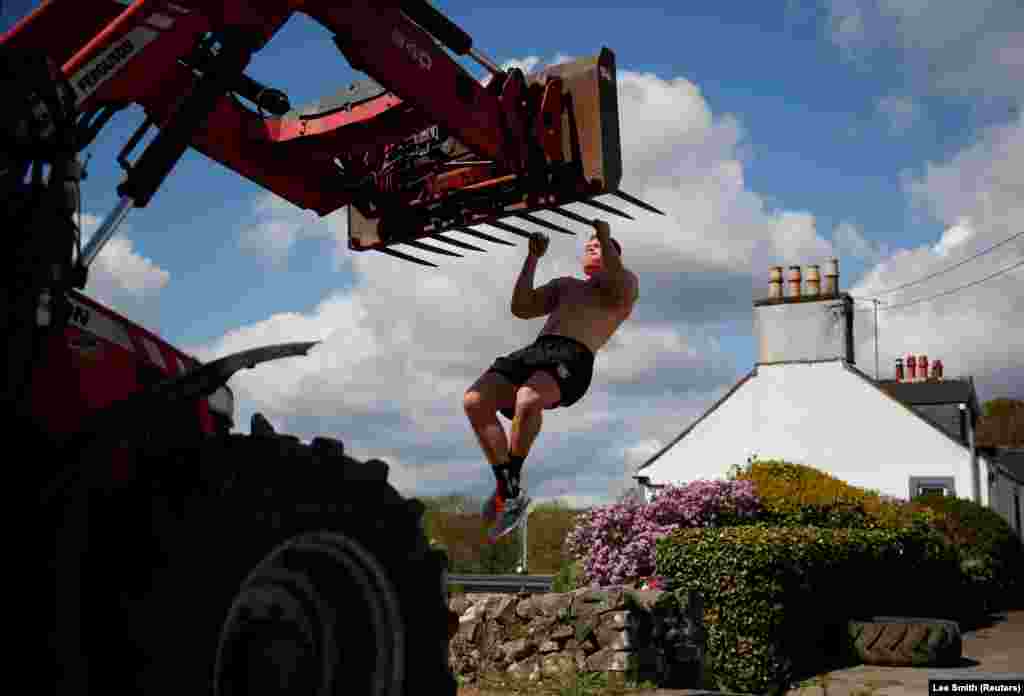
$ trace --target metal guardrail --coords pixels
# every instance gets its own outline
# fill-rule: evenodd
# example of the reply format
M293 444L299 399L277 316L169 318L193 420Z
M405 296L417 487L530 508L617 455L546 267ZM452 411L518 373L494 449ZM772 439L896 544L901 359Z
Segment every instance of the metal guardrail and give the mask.
M536 593L551 592L554 579L554 575L519 575L515 574L501 575L461 575L449 574L448 579L448 588L457 585L462 587L467 592L483 592L506 593L525 592Z

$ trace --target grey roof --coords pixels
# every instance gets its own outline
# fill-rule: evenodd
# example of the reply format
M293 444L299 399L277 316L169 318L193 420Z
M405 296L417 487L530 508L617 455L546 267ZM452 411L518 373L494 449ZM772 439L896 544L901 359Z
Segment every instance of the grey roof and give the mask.
M891 399L905 408L906 412L931 426L949 440L966 449L967 445L956 438L935 422L918 411L912 408L913 405L964 403L964 401L917 401L916 398L923 398L919 392L914 392L908 401L901 397L905 394L898 396L891 391L885 387L892 385L896 385L900 387L911 386L928 386L932 383L903 383L883 381L877 381L854 366L844 361L844 367L851 372L876 389L886 397ZM977 403L975 399L966 403L974 403L975 420L977 416ZM974 394L973 381L968 384L972 398Z
M1019 483L1024 484L1024 449L1017 449L1013 450L1003 449L999 449L996 458L996 462L999 467L1007 471L1007 473Z
M979 412L977 399L972 379L965 379L944 379L936 381L918 382L900 382L893 380L882 380L878 382L879 388L905 404L918 405L969 404L975 413Z

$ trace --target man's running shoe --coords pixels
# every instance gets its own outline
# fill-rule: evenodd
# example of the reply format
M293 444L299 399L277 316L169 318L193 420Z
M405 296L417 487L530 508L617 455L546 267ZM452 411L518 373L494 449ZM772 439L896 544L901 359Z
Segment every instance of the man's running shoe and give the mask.
M520 491L519 495L504 501L504 510L499 513L496 525L489 531L489 538L492 542L514 531L522 522L525 518L527 509L532 499L526 496L524 491Z
M504 501L496 488L489 498L485 502L482 508L482 515L485 521L493 526L498 517L504 509Z

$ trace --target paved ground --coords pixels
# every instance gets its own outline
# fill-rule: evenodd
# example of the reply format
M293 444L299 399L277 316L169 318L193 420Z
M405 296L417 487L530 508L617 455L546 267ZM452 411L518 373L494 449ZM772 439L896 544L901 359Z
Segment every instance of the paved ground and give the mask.
M959 668L947 669L860 666L834 671L818 676L801 687L789 691L785 696L928 696L928 678L960 677L969 678L1024 678L1024 610L998 614L993 626L963 634L963 662ZM656 689L642 692L633 692L633 696L726 696L720 692ZM487 691L466 687L459 690L459 696L490 696Z
M885 696L928 696L928 678L960 677L971 678L984 678L988 677L1024 679L1024 611L1014 611L999 615L993 626L963 634L963 662L960 667L951 669L860 666L830 672L816 678L813 684L789 691L787 696Z

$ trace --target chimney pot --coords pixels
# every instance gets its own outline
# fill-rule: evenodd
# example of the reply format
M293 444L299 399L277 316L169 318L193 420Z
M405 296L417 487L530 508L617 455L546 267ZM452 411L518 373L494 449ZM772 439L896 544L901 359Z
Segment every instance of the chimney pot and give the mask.
M916 381L916 357L912 355L908 355L906 362L908 373L908 377L909 381Z
M783 266L772 266L770 269L769 299L778 299L783 297L783 290L782 286L783 280Z
M820 280L819 265L811 265L807 267L806 282L807 288L805 293L809 296L816 296L820 295Z
M838 260L834 258L827 261L825 268L825 281L824 295L839 295L839 275Z
M793 265L789 267L788 281L790 297L799 298L801 295L801 267L798 265Z
M941 359L936 359L932 366L932 371L933 377L937 380L942 380L943 376L943 367Z
M920 355L918 359L919 377L921 381L926 381L928 378L928 360L926 355Z
M904 368L902 359L896 359L896 370L895 377L897 382L901 382L904 381Z

